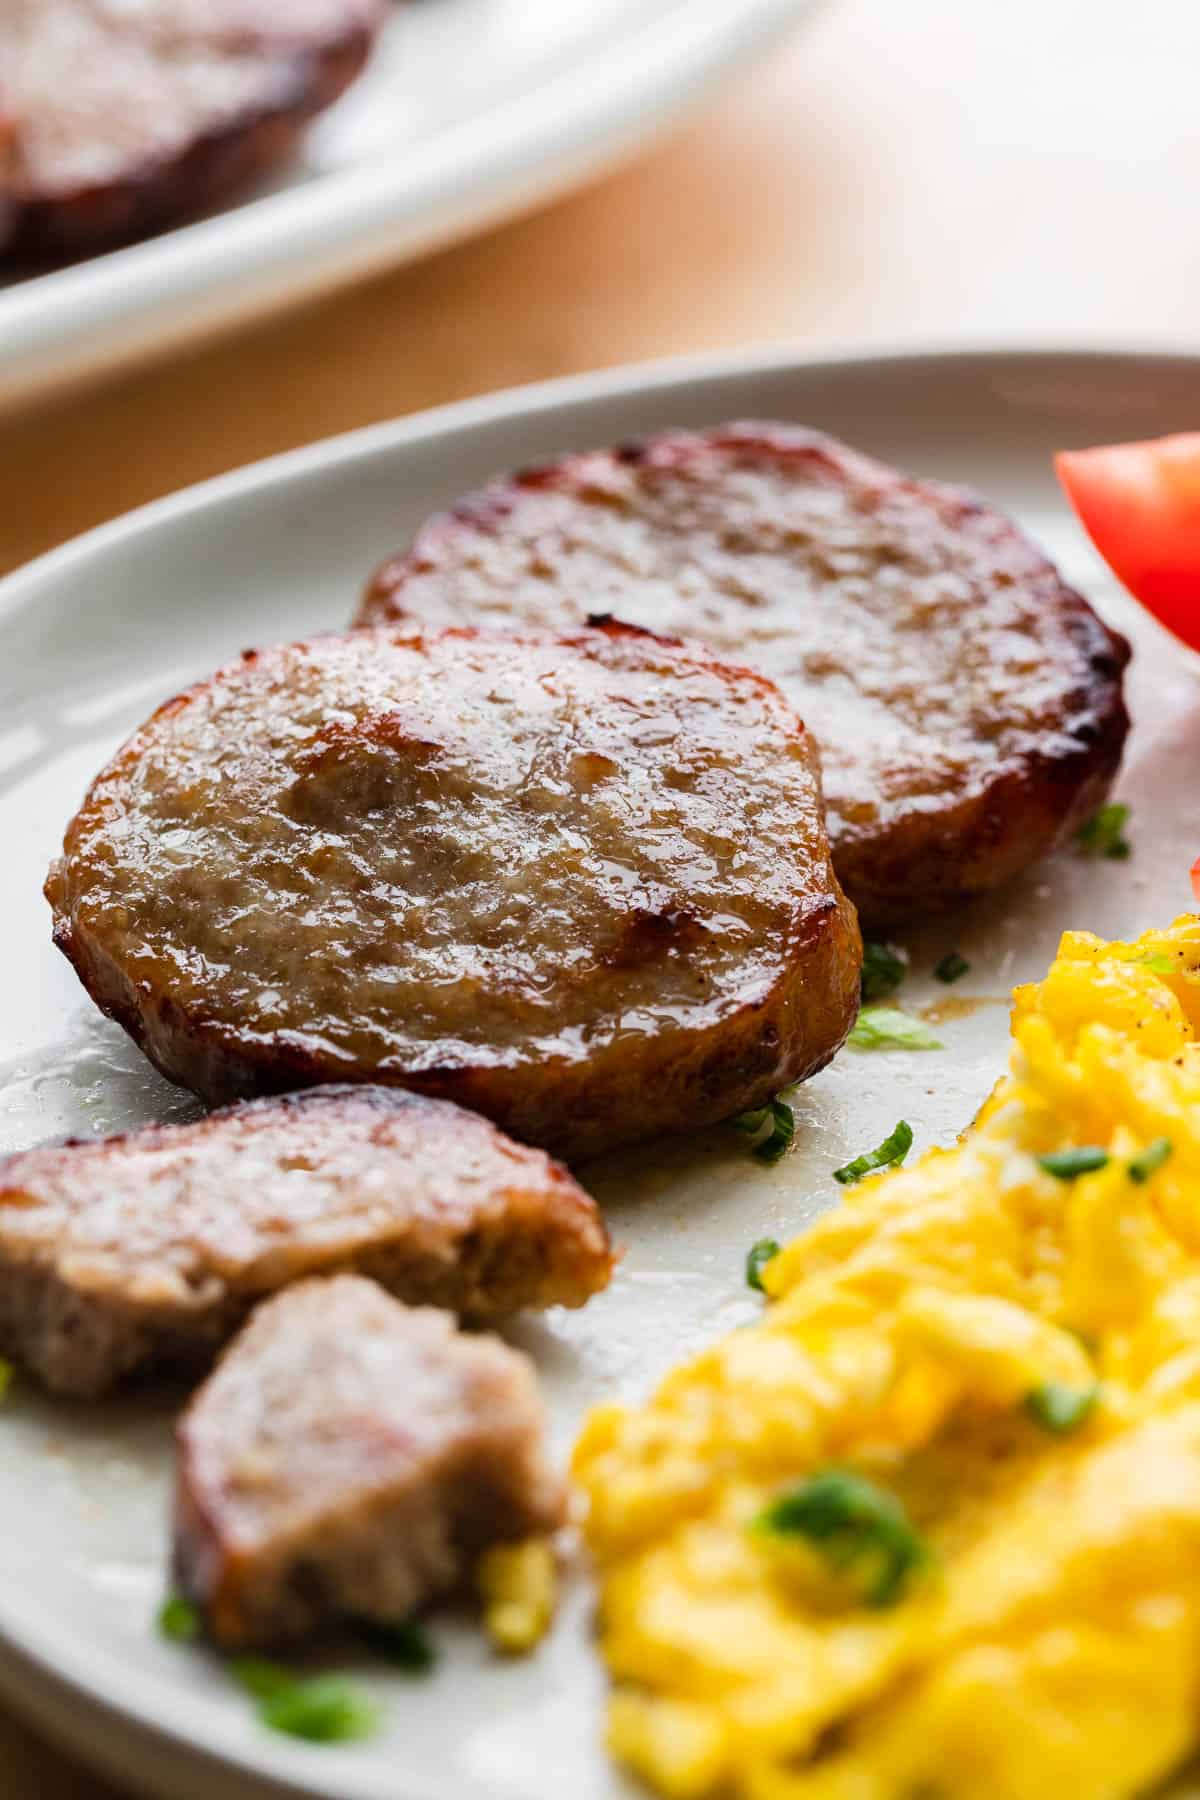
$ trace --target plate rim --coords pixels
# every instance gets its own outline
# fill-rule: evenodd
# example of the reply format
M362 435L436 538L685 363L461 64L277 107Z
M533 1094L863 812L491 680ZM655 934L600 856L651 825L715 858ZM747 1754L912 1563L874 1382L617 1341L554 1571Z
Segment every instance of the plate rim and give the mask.
M0 576L0 620L80 559L188 515L259 490L396 451L411 439L450 436L464 429L481 428L502 418L516 419L638 391L660 395L689 384L846 368L887 367L902 363L933 367L1076 364L1088 369L1121 362L1150 367L1200 369L1200 345L1131 339L1061 343L984 337L977 341L874 342L843 347L836 342L798 348L787 344L731 351L703 351L634 361L500 388L315 439L304 445L256 459L153 499L77 534Z
M1200 349L1169 345L1041 346L989 342L977 346L863 347L833 354L781 348L650 361L500 390L316 441L185 488L92 529L20 568L0 583L0 621L49 591L86 561L120 550L121 545L250 496L388 456L433 439L457 436L496 422L513 423L622 396L655 398L692 385L704 386L755 378L908 368L1039 372L1068 365L1081 373L1131 365L1160 373L1183 367L1200 374ZM236 1752L214 1749L200 1740L176 1685L156 1675L139 1680L136 1700L95 1679L97 1652L25 1606L0 1600L0 1688L17 1711L44 1719L47 1709L31 1703L31 1683L77 1699L81 1705L67 1729L53 1733L95 1763L145 1785L146 1758L173 1759L204 1779L257 1783L254 1790L323 1800L342 1754L267 1739ZM405 1800L443 1800L420 1774L403 1776ZM115 1731L126 1738L121 1748L112 1741Z
M666 11L647 15L630 35L600 42L580 64L548 67L529 89L502 91L483 111L417 138L401 155L375 155L292 188L239 203L151 239L0 288L0 399L24 401L150 358L173 344L218 332L438 247L553 198L646 143L823 3L819 0L679 0Z

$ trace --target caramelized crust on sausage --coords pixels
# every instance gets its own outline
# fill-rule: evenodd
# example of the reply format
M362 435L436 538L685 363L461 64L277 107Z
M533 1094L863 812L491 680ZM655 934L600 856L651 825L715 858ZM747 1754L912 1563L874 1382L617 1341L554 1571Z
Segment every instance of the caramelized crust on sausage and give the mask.
M572 1157L722 1119L820 1068L841 1044L855 1012L861 940L829 863L813 747L797 718L765 677L720 663L708 652L613 626L564 634L359 633L256 653L165 705L101 773L72 824L47 886L59 942L99 1005L122 1022L165 1073L211 1100L332 1080L390 1082L459 1101L488 1115L517 1137Z
M128 1376L162 1364L187 1367L204 1361L236 1330L256 1301L302 1277L351 1269L371 1276L408 1303L433 1303L484 1320L528 1307L577 1306L608 1283L613 1262L597 1206L560 1164L507 1138L487 1120L447 1103L380 1086L340 1086L234 1106L192 1125L148 1127L108 1140L47 1146L0 1161L0 1345L59 1393L98 1396Z
M615 451L577 455L497 482L425 524L411 547L377 572L357 621L562 628L602 610L657 631L694 638L768 673L792 701L821 746L833 858L840 880L867 924L901 923L1001 885L1053 846L1101 802L1117 769L1127 728L1121 681L1129 650L1011 522L965 491L907 477L818 433L789 425L752 423L656 437Z

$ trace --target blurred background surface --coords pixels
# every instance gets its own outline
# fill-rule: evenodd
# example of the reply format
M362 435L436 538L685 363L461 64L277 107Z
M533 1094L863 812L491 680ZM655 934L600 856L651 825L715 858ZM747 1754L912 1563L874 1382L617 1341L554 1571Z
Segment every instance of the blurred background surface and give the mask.
M9 568L92 524L187 483L329 433L493 388L626 361L695 351L786 343L809 349L912 341L1188 341L1200 326L1200 233L1189 198L1200 126L1194 88L1200 61L1200 7L1192 0L1157 0L1133 9L1121 0L830 0L823 11L663 145L617 173L527 219L259 326L52 404L8 413L0 422L6 505L0 510L0 567Z

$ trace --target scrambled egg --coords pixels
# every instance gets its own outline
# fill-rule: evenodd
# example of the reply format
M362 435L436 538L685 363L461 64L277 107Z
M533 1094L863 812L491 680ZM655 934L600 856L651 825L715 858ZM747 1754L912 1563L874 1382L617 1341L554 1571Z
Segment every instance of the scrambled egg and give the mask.
M1118 1800L1166 1774L1200 1739L1200 918L1186 917L1127 946L1069 932L1046 979L1015 994L1011 1067L959 1145L869 1180L764 1267L765 1316L670 1374L647 1405L594 1410L577 1445L573 1471L589 1502L588 1535L602 1584L602 1645L616 1683L608 1728L613 1752L672 1800L1047 1800Z
M551 1626L557 1601L557 1571L552 1543L545 1538L532 1538L513 1544L496 1545L484 1553L478 1566L476 1580L484 1606L484 1626L495 1648L509 1654L524 1654L535 1648Z

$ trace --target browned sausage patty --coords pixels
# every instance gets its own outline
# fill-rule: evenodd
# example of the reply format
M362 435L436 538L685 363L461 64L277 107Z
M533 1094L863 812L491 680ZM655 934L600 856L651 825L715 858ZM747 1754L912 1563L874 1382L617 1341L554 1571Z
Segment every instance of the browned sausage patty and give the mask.
M487 1114L519 1138L575 1156L724 1118L823 1066L841 1043L854 1015L860 947L857 925L830 867L811 739L766 678L719 663L710 652L617 626L562 634L360 632L252 654L162 707L94 782L47 882L57 938L95 1000L130 1031L163 1072L211 1100L332 1080L386 1081L457 1100Z
M361 70L383 17L383 0L6 0L0 12L0 108L4 121L0 174L0 254L31 257L83 254L144 236L192 215L269 170L290 154L305 123L336 99Z
M178 1427L174 1549L177 1577L202 1608L212 1638L229 1649L299 1637L346 1616L386 1622L405 1621L415 1608L459 1585L484 1547L555 1529L563 1518L564 1489L545 1459L543 1410L530 1360L493 1337L461 1334L448 1314L402 1306L367 1279L343 1276L303 1283L261 1306L187 1409Z
M497 482L424 525L410 550L382 567L367 592L358 621L563 627L601 610L658 631L702 639L722 655L743 658L776 680L819 740L835 868L866 924L900 923L1002 884L1048 849L1101 802L1118 766L1127 727L1121 680L1129 650L1013 524L964 491L908 478L815 432L780 424L743 424L699 434L670 433L618 451L580 455Z
M613 1259L597 1206L559 1164L504 1137L489 1121L444 1102L381 1087L342 1086L245 1104L185 1126L152 1126L117 1138L44 1147L0 1161L0 1348L32 1368L54 1392L97 1396L133 1372L163 1363L186 1366L208 1357L240 1325L256 1300L304 1276L353 1268L373 1277L408 1303L429 1302L483 1319L554 1304L577 1306L608 1283Z

